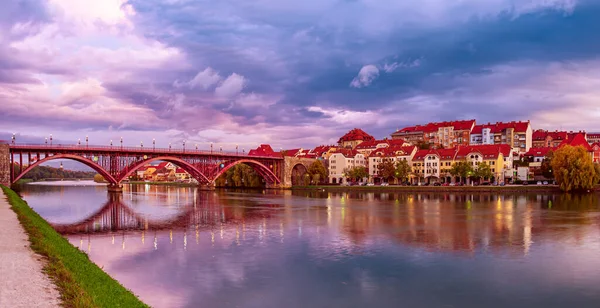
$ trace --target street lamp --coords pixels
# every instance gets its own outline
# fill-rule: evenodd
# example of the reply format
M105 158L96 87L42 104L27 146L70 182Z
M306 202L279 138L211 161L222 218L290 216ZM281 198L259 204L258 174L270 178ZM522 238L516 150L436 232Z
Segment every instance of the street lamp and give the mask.
M110 146L112 150L113 143L113 140L111 138L110 142Z
M49 144L48 143L48 139L49 138L45 137L45 145Z
M238 155L238 146L236 143L236 155Z
M53 137L51 133L50 136L50 145L52 146Z
M142 150L143 148L143 141L140 142L141 148Z
M195 144L195 149L197 152L198 148L198 144Z
M14 146L15 142L16 136L14 132L12 135L12 143Z
M79 137L78 142L78 146L82 145L81 144L81 140Z
M169 153L171 150L171 143L169 143Z
M153 137L153 151L155 151L155 140Z
M222 153L222 146L220 146L220 153Z
M88 139L89 141L87 134L86 136L86 148L88 148Z
M121 137L120 140L120 145L122 151L123 149L123 137Z
M211 141L210 148L211 148L210 152L212 155L213 149L213 144Z
M185 145L186 141L184 139L183 141L183 153L185 153Z

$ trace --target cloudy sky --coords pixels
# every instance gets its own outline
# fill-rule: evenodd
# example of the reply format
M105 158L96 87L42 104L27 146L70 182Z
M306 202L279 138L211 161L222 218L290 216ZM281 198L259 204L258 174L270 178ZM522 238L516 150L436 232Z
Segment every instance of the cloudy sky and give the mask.
M8 139L14 131L19 141L41 142L51 133L58 142L70 143L89 134L91 143L104 145L123 136L126 144L150 143L155 137L158 145L196 143L205 148L211 141L226 148L253 147L260 143L269 143L276 147L308 147L333 142L350 128L359 127L381 139L399 127L432 121L475 118L480 122L507 120L531 120L534 128L600 130L600 0L424 0L420 1L388 0L129 0L0 0L0 139Z

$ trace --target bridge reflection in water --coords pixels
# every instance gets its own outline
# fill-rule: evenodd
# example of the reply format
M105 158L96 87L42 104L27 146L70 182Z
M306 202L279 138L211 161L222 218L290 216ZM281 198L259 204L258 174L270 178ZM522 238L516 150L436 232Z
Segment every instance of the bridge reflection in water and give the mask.
M215 240L215 233L226 234L229 241L239 244L241 231L245 237L247 227L253 231L253 235L266 236L267 232L283 241L284 233L294 232L299 237L318 237L323 234L333 234L344 239L336 244L355 249L368 244L374 239L384 239L410 246L432 251L453 251L471 253L482 251L527 255L534 242L550 238L563 237L580 243L591 232L600 232L600 218L598 194L575 196L561 195L431 194L355 193L287 192L280 196L253 194L227 195L217 192L195 191L193 201L180 207L175 215L157 219L138 213L119 194L111 195L108 201L99 211L79 222L65 225L55 224L55 229L64 234L100 234L121 231L144 231L128 237L141 237L142 243L148 231L169 231L170 242L177 241L187 245L187 233L194 232L210 231L211 241ZM165 236L166 232L158 232L159 236ZM245 199L241 205L238 199Z

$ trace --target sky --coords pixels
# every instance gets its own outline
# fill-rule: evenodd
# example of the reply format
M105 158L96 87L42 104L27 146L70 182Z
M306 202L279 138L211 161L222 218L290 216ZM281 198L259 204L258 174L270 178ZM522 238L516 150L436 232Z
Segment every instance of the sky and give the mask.
M151 144L154 138L158 147L198 144L200 148L208 148L211 142L231 151L238 146L247 150L269 142L275 149L305 147L334 143L346 132L356 126L381 139L404 126L444 120L475 119L480 123L530 119L533 128L600 131L600 0L424 0L420 1L390 0L211 0L0 0L0 126L0 139L8 140L14 132L18 142L42 143L51 133L56 143L74 143L89 136L90 144L106 145L123 137L125 145Z

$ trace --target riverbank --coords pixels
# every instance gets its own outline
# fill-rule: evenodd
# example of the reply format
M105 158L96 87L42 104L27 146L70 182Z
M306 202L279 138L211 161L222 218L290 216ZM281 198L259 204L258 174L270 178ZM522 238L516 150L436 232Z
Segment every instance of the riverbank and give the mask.
M519 185L497 186L393 186L343 186L323 185L321 186L293 186L291 190L321 191L334 192L401 192L405 193L426 192L455 193L461 193L466 192L470 193L477 192L484 192L505 193L526 192L560 193L562 192L558 186L554 185Z
M34 211L11 189L2 186L2 189L29 238L31 249L46 259L46 264L43 269L54 282L59 290L63 306L70 307L148 307L133 294L89 260L88 256L72 245L52 228L47 222ZM37 303L40 299L24 292L23 296L31 297Z
M0 239L0 275L0 307L55 307L60 305L60 295L55 284L44 272L45 261L30 248L27 234L20 224L16 214L12 210L3 193L0 193Z

